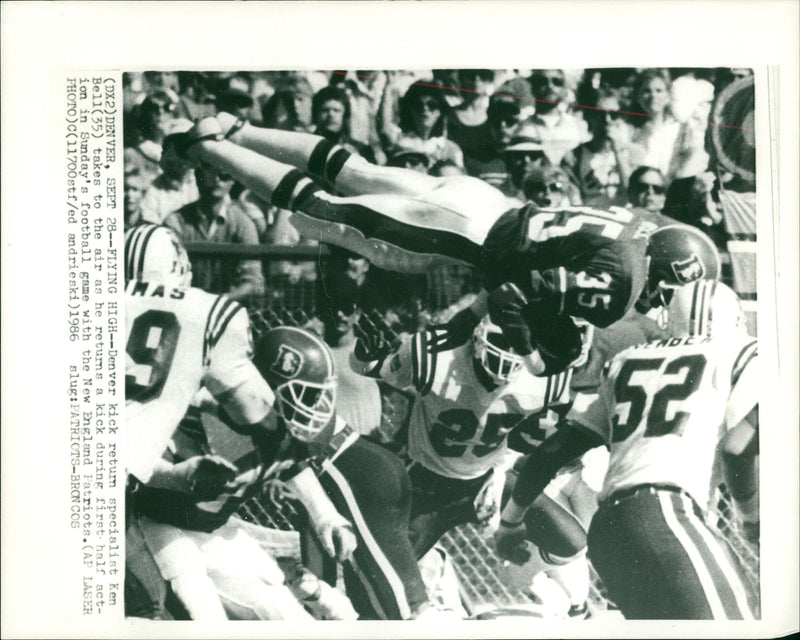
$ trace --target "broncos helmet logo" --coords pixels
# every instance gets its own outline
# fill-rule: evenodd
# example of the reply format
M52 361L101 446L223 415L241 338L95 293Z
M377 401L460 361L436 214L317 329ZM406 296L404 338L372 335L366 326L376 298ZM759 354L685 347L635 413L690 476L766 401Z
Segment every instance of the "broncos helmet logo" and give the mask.
M671 268L678 284L686 284L705 277L705 270L702 262L697 254L692 254L687 259L671 262Z
M271 367L272 371L285 378L295 378L303 366L304 358L302 354L297 350L287 345L283 344L279 346L278 355Z

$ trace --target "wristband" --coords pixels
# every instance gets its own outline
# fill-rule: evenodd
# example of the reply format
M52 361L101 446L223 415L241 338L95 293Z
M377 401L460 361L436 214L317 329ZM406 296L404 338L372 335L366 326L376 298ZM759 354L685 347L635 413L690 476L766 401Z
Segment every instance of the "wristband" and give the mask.
M501 518L500 523L501 526L509 528L514 528L519 526L523 524L525 522L521 521L517 522L512 522Z

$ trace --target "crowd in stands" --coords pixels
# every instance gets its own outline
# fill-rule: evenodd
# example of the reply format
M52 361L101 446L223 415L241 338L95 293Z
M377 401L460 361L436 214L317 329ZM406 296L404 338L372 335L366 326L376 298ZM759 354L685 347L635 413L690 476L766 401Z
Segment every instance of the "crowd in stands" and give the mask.
M227 175L206 167L190 168L174 150L174 135L187 130L196 120L223 110L257 125L320 135L375 163L409 168L439 176L470 174L497 186L509 198L510 208L529 199L546 208L568 205L640 207L695 226L706 232L725 254L726 233L717 192L729 178L715 160L708 133L712 100L727 84L750 71L718 68L642 69L596 69L379 71L181 72L149 71L125 74L125 224L147 221L171 226L188 245L199 242L289 246L317 245L299 235L290 222L290 213L263 201ZM317 260L211 259L205 256L194 258L195 286L256 304L316 306L320 292L302 302L290 302L292 288L320 289ZM367 264L362 267L368 283L368 305L414 319L450 305L479 286L474 274L451 268L428 274L427 278L385 273ZM336 251L330 263L347 272L348 255Z

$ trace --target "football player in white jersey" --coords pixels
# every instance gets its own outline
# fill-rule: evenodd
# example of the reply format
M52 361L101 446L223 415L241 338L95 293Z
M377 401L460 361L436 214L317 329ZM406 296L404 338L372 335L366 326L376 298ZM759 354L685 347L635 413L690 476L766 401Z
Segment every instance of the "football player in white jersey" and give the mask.
M609 467L589 533L589 556L613 600L627 619L752 619L756 595L747 591L741 568L725 542L703 520L711 489L719 479L711 480L719 452L723 464L750 462L749 480L755 481L753 443L757 433L757 341L746 333L743 314L736 295L726 286L713 280L698 280L677 290L669 306L668 337L627 349L614 358L604 374L599 396L588 406L572 413L572 420L611 448ZM758 520L752 485L744 490L740 482L732 488L733 501L743 520Z
M172 466L160 457L198 390L203 386L219 401L220 413L229 424L254 429L264 426L276 397L252 363L252 341L247 311L234 301L190 287L191 269L185 250L173 232L166 227L146 224L130 228L125 235L126 320L126 471L139 481L152 487L193 494L200 483L210 492L223 490L230 480L231 464L215 456L195 456ZM303 497L324 548L332 555L343 560L351 555L356 543L351 524L335 510L311 469L303 469L288 481L295 492ZM221 610L212 584L208 581L180 580L172 584L187 607L197 615ZM126 569L136 570L126 557ZM136 527L130 527L130 535L137 535Z

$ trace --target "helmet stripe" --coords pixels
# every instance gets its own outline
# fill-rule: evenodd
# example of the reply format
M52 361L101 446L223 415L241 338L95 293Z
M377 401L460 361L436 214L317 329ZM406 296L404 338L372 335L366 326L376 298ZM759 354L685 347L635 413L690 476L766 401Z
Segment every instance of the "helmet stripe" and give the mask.
M144 270L144 266L146 255L147 246L152 235L158 228L155 224L143 232L143 236L139 249L138 247L139 253L137 263L137 270L135 274L136 278L140 278Z
M691 335L696 335L698 328L697 308L698 304L698 282L692 283L692 301L690 309L690 315L688 328Z

